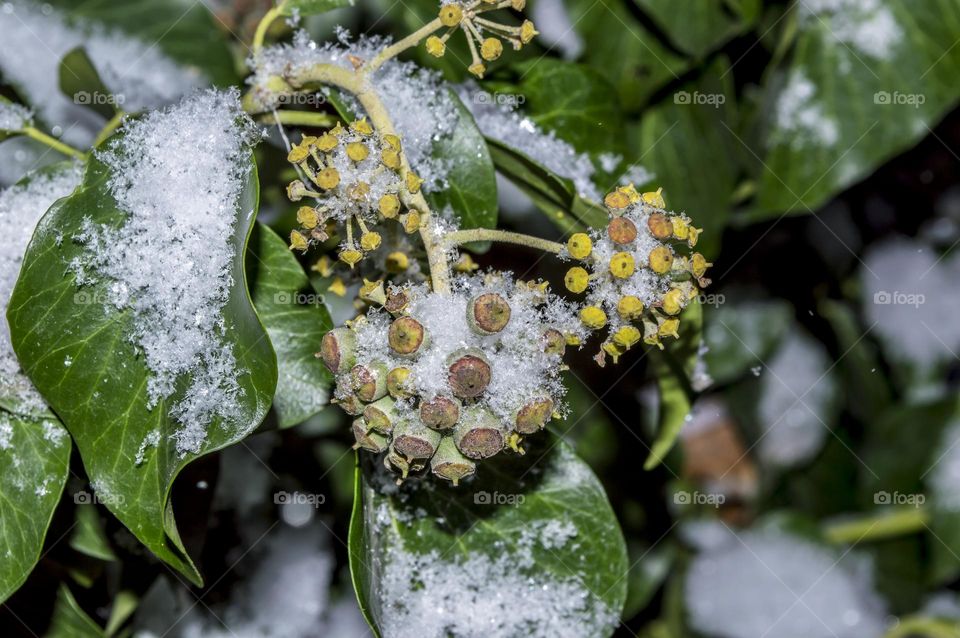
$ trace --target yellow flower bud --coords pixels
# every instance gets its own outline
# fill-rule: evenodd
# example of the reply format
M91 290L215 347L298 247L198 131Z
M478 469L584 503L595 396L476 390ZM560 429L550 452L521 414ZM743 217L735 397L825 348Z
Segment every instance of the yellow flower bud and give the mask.
M480 51L484 60L493 61L499 58L503 51L502 43L498 39L491 37L487 37L482 43Z
M535 28L533 22L526 20L521 24L520 37L522 44L528 44L539 32Z
M336 136L329 133L325 133L318 138L315 145L321 152L329 152L336 148L339 142L338 138Z
M463 13L461 7L456 4L445 4L440 8L439 17L442 24L447 27L454 27L460 24L463 17Z
M698 229L690 226L689 231L688 244L691 248L696 246L699 236L702 232L702 229Z
M322 277L329 277L332 273L332 263L327 255L322 255L311 268L311 270L318 273Z
M369 154L369 150L365 144L360 142L347 143L346 152L348 157L355 162L360 162L367 158Z
M401 166L401 161L400 154L398 151L391 148L386 148L381 151L381 162L388 168L395 170L399 170Z
M358 295L360 299L372 303L382 305L386 302L386 298L383 281L382 280L374 281L370 281L364 278L364 283L361 287Z
M642 301L636 296L629 295L623 297L618 301L617 308L618 313L624 321L634 321L640 318L644 308Z
M385 261L385 268L388 272L396 274L406 271L409 266L409 259L406 253L400 251L396 251L387 255Z
M387 193L380 198L378 205L379 211L384 218L391 219L396 217L400 209L401 204L397 195L392 193Z
M295 230L290 232L290 249L305 252L308 248L309 245L307 239L298 231Z
M615 190L605 196L604 202L607 207L613 210L619 210L627 208L630 204L629 196L619 190Z
M600 346L603 352L611 356L614 364L618 363L620 357L625 353L625 349L611 341L606 341ZM602 366L601 360L598 359L598 363Z
M445 43L437 36L434 35L427 38L425 45L428 53L438 58L444 55L446 47Z
M643 193L642 198L645 203L656 208L663 209L665 208L665 202L662 193L662 188L658 188L656 192L647 192Z
M308 206L301 206L297 212L297 220L300 225L306 229L313 229L319 224L319 217L315 209Z
M327 288L327 291L338 296L342 297L346 295L347 290L344 282L340 277L336 277Z
M366 118L362 118L355 121L350 124L350 128L355 132L359 134L367 136L373 134L373 129L371 125L367 122Z
M588 328L594 330L602 329L606 325L607 319L605 312L600 308L596 306L585 306L580 312L579 316L582 323Z
M565 287L572 292L577 293L581 293L586 290L589 282L589 274L584 268L577 266L569 269L565 276L564 281Z
M406 172L405 180L406 186L408 191L413 194L418 193L423 182L421 178L411 171Z
M665 274L671 269L673 262L673 254L670 249L665 246L658 246L651 251L648 258L650 269L659 274Z
M401 220L405 231L409 234L417 232L420 227L421 220L419 212L412 210L404 216L401 216Z
M295 145L290 150L287 157L287 161L293 163L299 163L305 160L309 157L309 149L304 145Z
M476 63L469 66L468 71L479 79L483 79L486 69L485 65L480 63Z
M329 167L321 170L317 173L316 180L317 185L326 190L329 190L337 187L340 182L340 177L338 171L334 167Z
M689 227L686 221L681 216L675 216L671 218L673 237L680 240L686 240L689 235Z
M662 303L662 310L669 315L676 315L682 310L685 302L686 301L684 292L678 288L673 288L665 294Z
M640 331L635 326L623 326L616 331L612 337L614 343L624 349L628 349L640 341L641 337Z
M576 233L568 239L567 245L568 251L573 258L580 259L585 259L591 254L592 248L592 242L589 236L584 233Z
M678 330L680 321L676 318L671 318L663 321L658 328L658 336L671 336L675 338L679 338Z
M611 274L618 278L625 279L630 277L634 273L636 264L634 258L630 253L624 252L619 252L614 255L610 261L609 267Z
M707 268L713 264L707 262L703 255L699 253L694 253L691 258L691 269L693 274L697 277L702 277L705 273Z
M375 250L380 246L382 239L380 233L369 231L363 233L360 240L360 244L362 249L367 252Z
M338 257L340 260L347 264L352 268L362 259L364 253L354 248L347 248L340 251Z

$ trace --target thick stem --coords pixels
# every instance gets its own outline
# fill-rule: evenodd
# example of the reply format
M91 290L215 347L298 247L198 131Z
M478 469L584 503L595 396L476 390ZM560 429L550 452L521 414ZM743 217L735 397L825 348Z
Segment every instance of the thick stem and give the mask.
M106 124L96 137L93 143L93 147L96 148L106 141L122 123L122 119L126 114L119 110Z
M266 33L273 21L282 15L281 7L274 7L267 12L261 20L258 25L254 35L252 46L254 54L258 53L262 49Z
M925 529L930 517L930 512L922 507L910 507L876 515L871 515L863 518L827 525L823 531L825 538L830 542L839 544L878 540L917 533Z
M86 154L52 137L33 127L25 127L22 131L24 135L44 144L53 149L65 155L73 157L80 160L86 160Z
M279 124L295 126L306 126L322 128L328 128L333 126L337 123L337 118L330 114L322 112L300 111L277 111L267 114L260 118L260 122L269 125L275 125Z
M449 246L453 247L477 241L490 241L515 244L551 253L558 254L563 251L564 245L559 243L536 237L514 232L492 229L468 229L453 232L448 234L443 238L443 242Z
M364 66L363 70L368 73L372 73L390 59L395 57L404 51L410 48L418 45L421 40L438 30L443 26L439 18L435 19L409 35L397 42L384 49Z

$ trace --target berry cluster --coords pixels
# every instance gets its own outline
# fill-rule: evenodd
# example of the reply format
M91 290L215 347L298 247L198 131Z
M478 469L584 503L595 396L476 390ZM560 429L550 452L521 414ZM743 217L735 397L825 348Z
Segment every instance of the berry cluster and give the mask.
M431 35L425 42L426 49L432 56L441 57L445 54L447 41L457 29L463 30L471 53L471 63L467 70L478 78L483 78L486 71L486 63L497 60L503 52L503 40L507 41L516 51L531 41L538 33L531 21L525 19L520 26L513 26L501 23L482 17L482 14L499 9L511 8L519 12L525 8L526 0L479 0L451 1L445 0L441 5L438 16L439 21L448 30L441 36Z
M325 335L320 354L337 379L336 401L354 418L353 430L358 446L376 453L386 452L385 465L403 476L430 468L434 474L455 483L474 472L478 461L496 455L507 447L522 454L521 439L543 428L551 417L562 413L564 388L560 380L563 354L568 343L578 343L587 333L577 321L575 307L549 293L545 283L515 282L507 273L487 273L457 278L451 295L431 293L425 285L391 286L382 303L354 321Z
M686 215L666 211L661 191L640 194L631 186L619 188L607 195L604 202L610 215L606 229L572 235L567 242L566 256L582 262L567 271L564 282L568 291L585 295L585 304L580 310L580 321L591 331L609 330L597 359L602 365L607 354L615 361L625 352L640 341L663 348L661 339L669 336L678 337L679 313L710 282L704 277L708 264L702 255L692 251L700 232Z
M339 253L339 259L352 267L367 253L376 250L381 244L381 235L368 227L386 219L397 219L407 232L415 232L420 226L420 214L415 210L404 210L410 194L419 192L422 180L414 173L404 168L400 138L394 135L381 135L364 119L352 122L347 129L339 125L318 137L306 136L288 152L288 159L311 185L295 180L287 188L288 197L295 202L307 197L315 199L317 203L312 206L301 206L296 216L301 229L291 232L290 241L292 249L306 251L312 243L321 243L328 238L327 223L332 222L344 225L343 240ZM354 239L354 221L360 229L359 241Z

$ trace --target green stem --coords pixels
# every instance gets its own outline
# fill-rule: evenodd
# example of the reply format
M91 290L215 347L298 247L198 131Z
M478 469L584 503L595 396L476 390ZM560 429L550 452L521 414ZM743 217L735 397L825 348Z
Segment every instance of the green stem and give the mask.
M876 514L857 519L827 525L823 530L825 538L830 542L840 544L884 539L917 533L925 529L930 517L929 511L922 507L910 507L894 510L889 513Z
M93 148L97 148L110 137L113 133L122 123L122 119L126 114L119 110L106 124L96 137L93 143Z
M271 9L265 14L259 23L255 32L253 40L252 47L254 54L259 53L263 46L266 33L273 21L282 15L282 11L279 6Z
M42 143L55 150L65 155L73 157L80 160L86 160L86 154L54 138L31 126L32 127L26 127L21 131L28 137Z
M519 233L493 229L483 229L479 228L455 231L446 235L443 240L448 246L457 246L467 243L481 241L490 241L515 244L524 246L547 252L558 254L563 251L564 245L559 243Z
M281 124L295 126L308 126L322 128L328 128L333 126L337 123L337 118L330 114L322 112L298 111L278 111L266 114L259 119L263 124L272 125Z
M363 72L372 73L390 59L398 55L407 49L418 45L421 40L438 30L443 26L439 18L435 19L409 35L383 50L365 65Z

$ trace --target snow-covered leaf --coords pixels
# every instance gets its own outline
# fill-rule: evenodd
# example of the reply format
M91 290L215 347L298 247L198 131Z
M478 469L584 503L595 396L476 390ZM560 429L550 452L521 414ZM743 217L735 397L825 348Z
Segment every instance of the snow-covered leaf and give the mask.
M384 638L410 635L411 630L424 638L473 635L496 637L538 635L606 637L615 630L626 595L627 554L622 534L602 487L587 465L565 444L551 437L542 437L525 455L485 461L477 479L455 487L426 480L396 488L389 477L370 465L358 470L350 540L351 568L361 607L370 622Z

